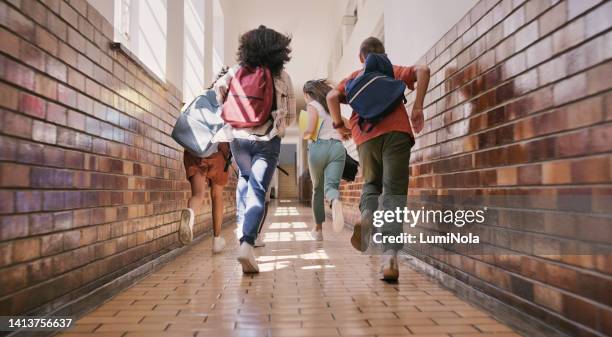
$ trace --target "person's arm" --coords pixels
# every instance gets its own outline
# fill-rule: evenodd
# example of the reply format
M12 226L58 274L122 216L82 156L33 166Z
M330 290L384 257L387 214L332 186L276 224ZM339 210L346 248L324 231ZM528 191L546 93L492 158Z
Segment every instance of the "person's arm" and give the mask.
M416 78L416 95L411 114L410 118L413 130L416 133L420 133L424 126L423 106L424 102L424 98L427 91L430 78L430 70L428 66L424 65L418 65L414 66L414 70Z
M221 104L224 102L227 94L227 92L231 78L232 78L234 69L230 68L228 72L226 74L221 77L214 83L213 88L216 94L217 101Z
M293 124L296 120L297 113L296 110L296 100L294 92L294 88L290 77L284 70L281 76L282 76L287 85L287 110L286 114L284 118L285 127L288 127Z
M341 99L342 101L345 99L343 93L337 89L332 89L326 97L326 99L330 115L337 131L338 131L342 138L346 140L351 137L351 132L349 128L344 124L344 121L341 115L340 105Z
M316 132L318 117L318 113L315 108L310 105L307 105L308 120L308 124L306 129L302 136L303 136L303 139L310 139L315 132Z

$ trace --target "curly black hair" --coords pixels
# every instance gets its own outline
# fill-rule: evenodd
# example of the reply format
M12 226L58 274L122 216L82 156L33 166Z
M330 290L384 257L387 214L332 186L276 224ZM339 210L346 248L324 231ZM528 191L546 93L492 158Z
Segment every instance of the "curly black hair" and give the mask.
M273 76L279 76L284 66L290 60L291 47L290 49L291 36L282 34L261 24L257 29L253 29L241 35L239 41L239 46L237 54L237 59L241 66L256 67L261 66L269 68Z

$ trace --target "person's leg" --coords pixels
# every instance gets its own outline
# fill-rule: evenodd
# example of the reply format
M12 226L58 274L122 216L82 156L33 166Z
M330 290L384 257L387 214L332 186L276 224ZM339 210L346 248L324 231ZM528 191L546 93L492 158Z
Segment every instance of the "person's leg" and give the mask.
M201 174L197 173L189 178L189 181L191 186L192 194L187 203L188 207L193 210L197 213L197 210L202 206L205 196L205 187L207 183L206 177Z
M224 185L214 183L210 181L210 188L212 209L213 231L213 242L212 247L213 253L218 253L222 251L225 246L225 239L221 235L221 227L223 220L223 195Z
M243 225L243 235L240 241L240 246L237 259L242 265L243 273L255 273L259 272L259 268L253 252L253 248L258 232L258 228L262 220L264 207L266 200L266 192L277 164L280 150L280 138L277 137L272 140L267 142L250 142L250 150L252 154L249 177L245 200L246 209L245 209Z
M345 162L346 151L341 142L333 141L329 148L329 157L328 162L324 170L324 180L325 200L331 201L339 198L340 194L339 191L339 187L341 180Z
M343 171L346 157L346 150L340 141L330 141L330 144L328 154L328 162L324 170L325 190L325 197L327 201L331 202L332 210L332 224L335 232L340 232L344 226L344 219L342 203L340 200L339 186L341 181Z
M327 161L328 154L327 151L328 149L322 141L314 142L309 145L308 159L309 171L312 183L312 195L311 206L315 223L315 230L322 230L322 225L325 220L324 191L324 172Z
M378 199L382 192L382 177L383 173L382 150L382 146L385 135L383 135L367 141L358 146L359 161L362 171L363 183L360 204L361 221L355 224L351 241L354 248L363 251L367 250L368 241L372 228L372 220L373 214L378 208Z
M269 198L269 190L267 194L266 193L266 198L263 215L259 225L257 233L257 237L255 241L254 247L263 247L265 246L265 242L263 240L261 236L265 221L267 217L269 206L270 201Z
M236 188L236 212L237 234L237 238L242 237L244 221L244 215L246 208L246 197L251 169L251 159L249 141L239 139L235 139L230 144L231 150L235 161L238 167L239 175Z
M259 226L262 220L266 196L266 192L268 188L278 161L280 150L280 138L276 137L268 142L263 141L253 142L251 170L248 182L248 188L246 194L246 210L244 214L243 236L240 240L241 243L246 242L250 245L253 246L256 239Z
M382 148L383 170L383 186L382 209L395 211L398 208L406 207L407 203L407 194L409 178L409 170L410 152L414 142L412 138L409 134L398 132L393 132L386 135L386 138ZM382 235L399 235L403 230L403 222L393 222L384 224L381 228ZM389 250L398 251L404 246L399 243L393 244L384 244L385 251Z
M206 179L202 174L197 173L188 178L191 186L192 194L188 201L187 206L188 208L181 211L181 215L179 227L179 240L184 246L193 240L193 228L197 211L202 205L204 198L204 194Z
M223 194L224 186L222 185L211 183L210 189L211 195L212 212L213 226L214 236L219 237L221 233L221 227L223 220Z

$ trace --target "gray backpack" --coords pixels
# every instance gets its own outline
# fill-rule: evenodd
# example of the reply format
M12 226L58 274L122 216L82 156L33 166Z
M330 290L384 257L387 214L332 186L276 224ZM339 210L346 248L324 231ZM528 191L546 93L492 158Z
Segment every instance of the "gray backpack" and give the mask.
M184 107L175 125L171 137L192 154L198 157L203 158L210 156L218 151L218 144L212 142L213 136L223 127L224 122L221 116L221 109L216 99L216 95L214 90L207 90L197 97L190 103Z

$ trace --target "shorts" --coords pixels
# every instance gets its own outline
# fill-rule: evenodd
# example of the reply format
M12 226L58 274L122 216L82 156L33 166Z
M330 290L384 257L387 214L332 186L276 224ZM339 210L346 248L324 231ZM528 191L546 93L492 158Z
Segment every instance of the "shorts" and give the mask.
M231 168L228 166L226 171L227 158L229 158L230 152L228 143L219 143L219 151L206 158L200 158L193 155L187 151L184 152L184 163L187 179L188 179L197 174L203 175L209 182L209 184L226 185L229 180L229 175Z

